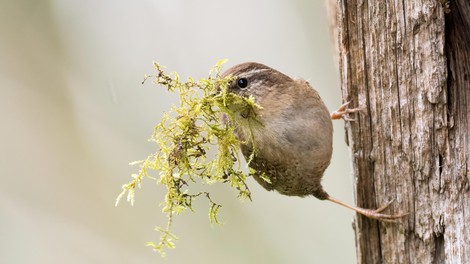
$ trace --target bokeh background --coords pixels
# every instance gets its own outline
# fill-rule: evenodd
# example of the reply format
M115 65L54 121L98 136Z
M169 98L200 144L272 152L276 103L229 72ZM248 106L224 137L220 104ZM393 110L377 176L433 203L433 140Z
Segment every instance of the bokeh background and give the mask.
M331 111L341 104L339 82L328 32L327 14L324 1L298 0L221 1L159 0L126 1L118 0L50 1L0 0L0 258L0 263L297 263L354 263L354 239L351 225L353 213L336 205L311 198L288 197L264 190L250 178L248 183L253 193L253 202L239 202L234 191L224 186L211 186L217 195L213 198L223 204L220 217L224 224L220 226L208 223L207 203L203 198L195 204L196 213L187 212L176 219L173 230L180 238L165 260L144 244L148 241L158 241L159 233L153 231L154 226L166 224L159 203L163 197L163 189L149 181L145 182L134 207L126 203L114 208L114 201L122 186L138 168L129 166L129 162L144 158L155 150L155 146L147 140L163 112L175 101L173 96L151 83L141 84L144 74L153 74L152 61L157 61L183 76L206 77L210 67L219 59L229 58L228 66L247 61L262 62L287 74L308 79L319 91ZM353 199L348 152L344 142L343 121L336 121L335 126L334 157L324 179L324 185L330 194L351 203Z

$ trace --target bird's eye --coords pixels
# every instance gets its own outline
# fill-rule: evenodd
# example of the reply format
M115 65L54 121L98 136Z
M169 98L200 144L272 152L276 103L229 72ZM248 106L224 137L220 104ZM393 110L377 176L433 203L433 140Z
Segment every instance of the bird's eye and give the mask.
M247 78L241 78L237 80L237 86L242 89L247 87L248 86L248 82Z

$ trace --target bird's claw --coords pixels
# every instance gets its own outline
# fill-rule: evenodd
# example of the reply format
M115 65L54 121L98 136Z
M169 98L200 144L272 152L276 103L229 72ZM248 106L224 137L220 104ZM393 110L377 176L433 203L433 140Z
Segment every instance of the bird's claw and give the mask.
M325 199L330 201L353 210L360 214L361 214L369 218L370 218L385 222L399 222L400 219L408 215L408 213L401 213L392 215L390 214L386 214L382 213L385 209L389 207L394 201L394 199L393 199L384 205L377 209L368 209L356 206L352 206L342 202L330 196L329 196Z
M363 111L366 109L363 107L349 109L348 106L350 103L350 101L341 105L338 109L331 113L330 117L334 120L343 118L346 121L356 121L356 119L354 118L348 118L349 114Z
M404 217L408 215L410 213L401 213L392 215L388 214L383 214L382 211L383 211L391 205L394 201L394 198L387 203L381 207L377 209L374 210L370 209L358 208L357 212L369 218L370 218L385 222L390 222L395 223L402 219Z

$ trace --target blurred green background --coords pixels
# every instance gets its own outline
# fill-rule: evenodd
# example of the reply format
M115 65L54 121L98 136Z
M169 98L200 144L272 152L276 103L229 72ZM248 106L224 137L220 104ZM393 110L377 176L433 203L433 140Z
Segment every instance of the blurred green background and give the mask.
M134 207L124 202L114 208L114 201L122 186L138 168L129 166L129 162L144 158L155 150L155 146L147 141L162 114L174 101L174 97L150 82L141 85L144 74L152 74L154 60L185 76L205 77L213 63L222 58L229 58L228 66L247 61L262 62L291 76L307 78L319 91L331 111L341 104L338 75L333 59L324 1L299 0L221 1L158 0L130 1L114 0L76 1L0 0L0 176L0 263L310 263L354 263L354 239L351 225L353 213L336 205L310 198L288 197L266 191L249 178L253 202L240 202L233 191L223 186L214 186L214 199L223 204L220 217L224 225L210 225L207 214L207 202L203 199L196 203L196 213L185 213L176 219L173 232L180 237L175 250L170 250L166 261L144 244L148 241L158 241L159 233L153 231L154 225L164 225L166 219L158 205L163 197L163 189L152 182L145 182ZM335 124L335 149L333 159L324 179L325 189L335 197L352 203L352 181L350 176L348 151L344 142L343 122L338 120Z

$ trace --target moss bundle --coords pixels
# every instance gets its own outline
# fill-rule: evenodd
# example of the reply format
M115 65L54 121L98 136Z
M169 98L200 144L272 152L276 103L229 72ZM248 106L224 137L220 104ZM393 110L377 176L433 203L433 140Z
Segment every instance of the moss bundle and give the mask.
M165 87L167 91L179 94L179 105L172 107L170 111L164 113L161 122L155 126L154 132L149 141L157 143L157 151L143 160L130 163L141 167L138 173L132 175L132 180L122 186L122 191L116 200L116 206L123 196L127 196L127 201L134 205L136 189L140 189L144 179L152 180L166 187L166 194L162 206L168 220L165 227L155 228L162 233L158 243L151 242L147 243L163 255L165 248L173 248L176 237L170 232L175 216L188 209L193 211L192 205L194 200L199 197L205 197L209 203L209 218L211 222L218 223L217 215L221 205L213 201L209 191L193 192L191 187L201 183L205 186L217 183L227 184L236 189L240 199L251 199L251 194L246 182L249 172L242 171L239 153L239 146L240 142L235 135L237 124L234 117L239 113L255 113L255 109L259 107L252 98L245 98L229 91L229 85L233 78L229 76L222 77L221 69L226 60L218 62L209 72L209 77L195 81L192 77L183 82L177 73L167 74L159 63L154 63L156 75L146 76L144 81L150 78L157 86ZM249 123L257 124L254 114L244 120ZM214 152L216 155L207 155Z

